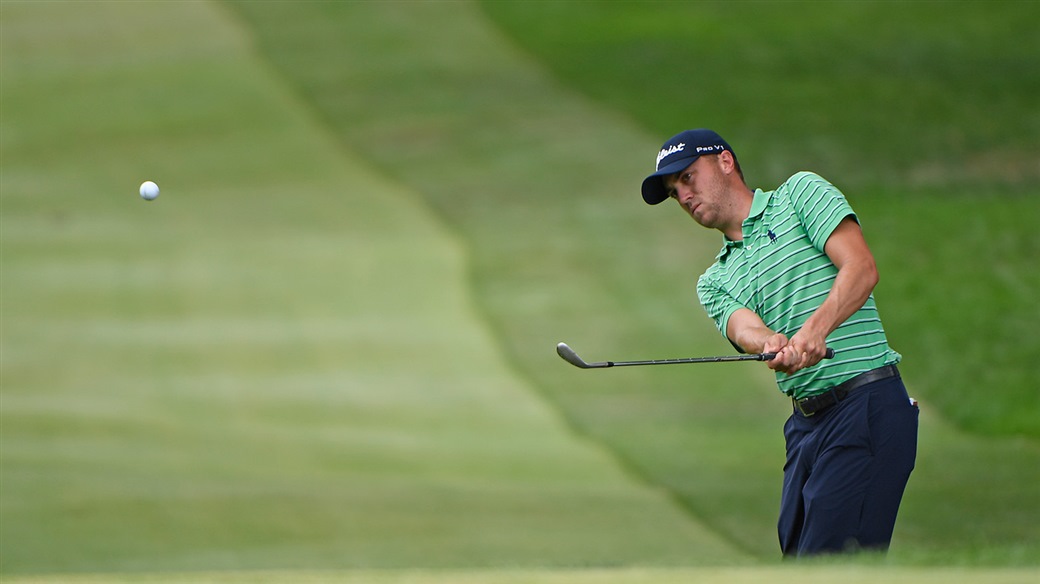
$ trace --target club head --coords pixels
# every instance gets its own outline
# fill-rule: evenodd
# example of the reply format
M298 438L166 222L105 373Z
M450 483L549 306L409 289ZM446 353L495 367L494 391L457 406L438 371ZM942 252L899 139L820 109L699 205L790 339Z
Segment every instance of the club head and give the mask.
M590 364L586 362L573 351L566 343L560 342L557 346L557 352L559 356L569 363L577 367L584 369L610 366L605 363Z

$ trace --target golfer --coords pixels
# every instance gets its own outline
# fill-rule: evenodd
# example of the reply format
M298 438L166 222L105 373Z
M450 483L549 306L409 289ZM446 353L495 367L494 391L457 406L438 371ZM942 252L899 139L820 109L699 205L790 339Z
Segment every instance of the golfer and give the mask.
M888 550L902 494L915 463L919 411L909 398L896 366L901 356L890 348L871 292L879 279L875 262L851 207L838 189L815 173L799 171L771 192L748 188L733 148L714 131L699 129L682 132L667 141L659 152L655 171L641 183L644 202L654 205L671 198L700 225L721 231L725 239L715 261L697 281L699 300L722 334L742 353L777 352L777 356L766 364L775 371L779 389L792 400L792 414L784 428L787 452L778 525L780 545L785 558L857 550ZM835 358L824 359L828 347L835 351Z

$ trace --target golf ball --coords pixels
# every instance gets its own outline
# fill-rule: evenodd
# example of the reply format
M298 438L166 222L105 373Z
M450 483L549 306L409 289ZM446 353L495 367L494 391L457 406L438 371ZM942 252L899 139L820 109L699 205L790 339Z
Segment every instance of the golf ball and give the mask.
M159 196L159 188L155 182L150 181L146 181L141 184L139 191L142 198L148 201L153 200Z

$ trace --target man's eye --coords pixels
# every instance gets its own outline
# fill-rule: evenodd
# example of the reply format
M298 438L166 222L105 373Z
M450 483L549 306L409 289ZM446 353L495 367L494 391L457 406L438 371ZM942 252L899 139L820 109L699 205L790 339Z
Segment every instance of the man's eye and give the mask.
M681 175L680 179L683 184L685 184L689 183L689 182L692 177L692 173L685 173Z

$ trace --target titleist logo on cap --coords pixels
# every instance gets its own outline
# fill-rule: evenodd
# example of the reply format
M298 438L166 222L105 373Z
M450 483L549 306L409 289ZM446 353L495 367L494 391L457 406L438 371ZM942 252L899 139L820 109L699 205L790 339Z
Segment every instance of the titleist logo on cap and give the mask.
M660 170L662 160L675 153L685 151L686 143L682 142L677 144L661 149L657 157L656 166L657 170ZM726 150L726 146L719 144L705 146L695 146L695 152L699 155L705 153L714 153Z
M683 151L685 147L685 143L679 143L679 144L671 146L670 147L661 149L657 157L656 163L656 167L659 171L661 161L666 157L674 153L678 152Z

